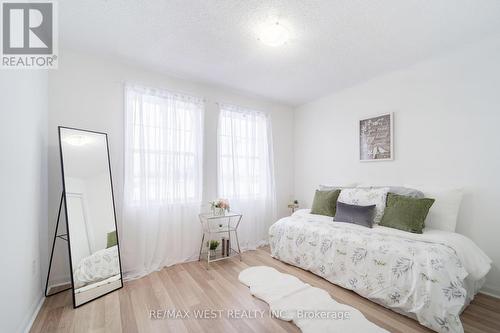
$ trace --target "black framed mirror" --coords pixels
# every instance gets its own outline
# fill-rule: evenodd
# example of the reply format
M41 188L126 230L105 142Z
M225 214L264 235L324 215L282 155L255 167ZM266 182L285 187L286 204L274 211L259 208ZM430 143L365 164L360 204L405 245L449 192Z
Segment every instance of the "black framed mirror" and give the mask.
M98 132L59 126L58 128L66 221L67 239L69 247L69 252L73 302L75 308L123 287L123 283L112 181L107 133Z

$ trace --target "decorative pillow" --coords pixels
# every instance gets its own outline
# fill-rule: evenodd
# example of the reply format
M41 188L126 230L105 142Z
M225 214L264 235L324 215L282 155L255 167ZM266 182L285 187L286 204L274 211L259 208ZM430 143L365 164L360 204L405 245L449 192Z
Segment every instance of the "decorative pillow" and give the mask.
M387 206L380 224L382 226L388 227L415 233L421 234L423 229L425 226L424 222L427 216L429 211L435 200L428 198L413 198L406 196L389 193L387 197Z
M337 222L342 222L351 223L367 227L372 228L376 205L365 206L355 205L346 204L339 201L337 203L336 214L333 220Z
M349 204L354 205L364 205L362 206L376 205L375 211L374 222L375 224L379 223L384 213L384 210L386 206L386 199L388 191L388 187L383 187L385 188L369 189L362 188L344 189L342 190L338 199L340 202Z
M347 184L339 185L334 185L324 184L320 184L318 188L322 191L327 191L340 190L346 188L355 188L357 184L355 183L345 183Z
M108 233L107 234L107 248L109 248L113 246L117 245L117 235L116 230Z
M427 197L431 197L435 199L435 203L430 210L425 223L426 227L446 231L455 232L458 216L460 206L463 194L463 190L459 188L454 189L434 188L429 188L421 187Z
M324 191L316 190L311 210L311 214L316 214L330 216L335 217L337 200L341 191L340 190L330 191Z
M376 189L386 187L388 188L390 193L407 196L409 197L420 198L424 198L425 196L423 192L419 190L412 188L400 186L376 186L370 185L362 184L357 186L357 188L365 188Z

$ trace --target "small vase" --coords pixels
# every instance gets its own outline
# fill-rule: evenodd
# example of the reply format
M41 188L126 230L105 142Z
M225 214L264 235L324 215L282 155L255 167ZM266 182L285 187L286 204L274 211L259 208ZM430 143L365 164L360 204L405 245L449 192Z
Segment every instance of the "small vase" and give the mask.
M216 256L216 250L210 250L210 256L211 258L215 258Z

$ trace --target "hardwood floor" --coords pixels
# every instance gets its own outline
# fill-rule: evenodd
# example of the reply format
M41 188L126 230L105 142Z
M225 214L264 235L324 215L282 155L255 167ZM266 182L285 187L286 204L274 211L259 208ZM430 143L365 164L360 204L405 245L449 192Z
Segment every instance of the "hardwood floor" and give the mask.
M248 288L238 281L238 273L247 266L265 265L274 267L282 272L293 274L305 282L328 291L339 302L348 304L362 311L367 319L392 332L433 332L414 321L369 301L348 290L338 287L311 273L271 258L266 247L255 251L244 252L241 263L237 257L223 261L212 263L208 271L204 262L193 262L176 265L151 274L143 278L125 283L124 288L76 309L72 308L71 293L67 291L47 299L34 322L30 332L222 332L301 332L294 324L269 317L266 303L250 295ZM466 332L500 332L500 300L480 293L461 317ZM172 309L189 311L192 315L196 310L213 309L228 310L264 310L267 314L262 318L251 318L235 319L225 315L218 319L150 319L150 310L165 310Z

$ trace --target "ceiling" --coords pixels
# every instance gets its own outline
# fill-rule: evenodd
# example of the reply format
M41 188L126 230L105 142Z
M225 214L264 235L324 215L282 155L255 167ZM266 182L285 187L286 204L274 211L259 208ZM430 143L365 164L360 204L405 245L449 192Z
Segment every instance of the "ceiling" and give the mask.
M420 61L449 52L464 45L500 35L500 1L496 0L316 0L260 0L84 0L59 1L59 33L61 46L86 52L120 57L125 60L153 70L199 82L220 85L289 105L296 106L386 72L406 67ZM257 24L277 19L290 30L291 38L286 45L276 48L266 46L257 40L254 31Z

